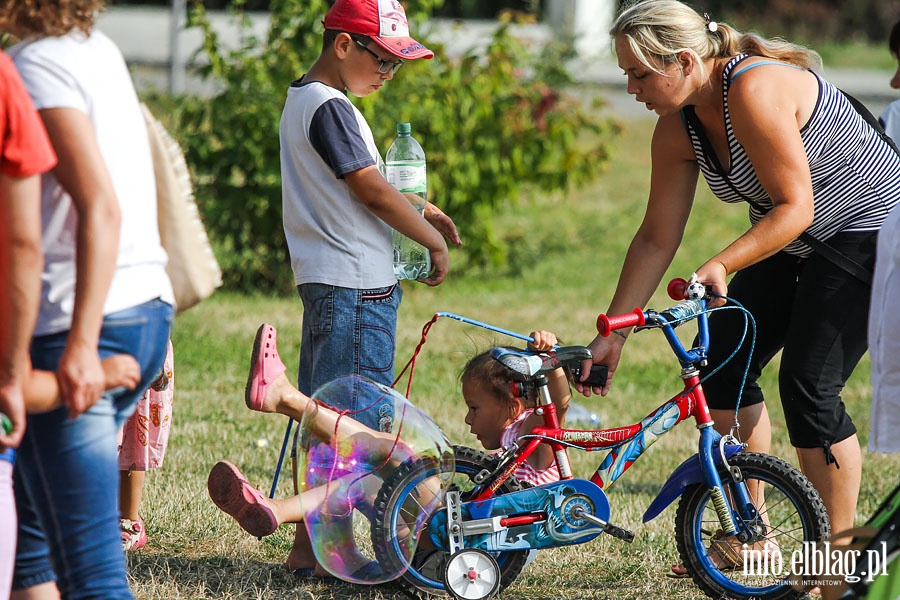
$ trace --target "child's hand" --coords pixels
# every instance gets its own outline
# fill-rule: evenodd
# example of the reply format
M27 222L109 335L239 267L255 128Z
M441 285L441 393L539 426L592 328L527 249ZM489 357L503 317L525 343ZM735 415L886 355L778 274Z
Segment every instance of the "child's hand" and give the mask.
M432 203L427 202L424 212L424 218L449 241L456 246L462 245L456 226L452 219Z
M119 387L125 387L126 389L133 390L140 380L140 367L138 363L132 356L125 354L116 354L108 357L102 361L101 365L105 374L107 390Z
M557 345L558 341L556 335L551 332L541 330L532 332L528 335L535 341L527 343L528 348L532 350L544 351L551 350Z

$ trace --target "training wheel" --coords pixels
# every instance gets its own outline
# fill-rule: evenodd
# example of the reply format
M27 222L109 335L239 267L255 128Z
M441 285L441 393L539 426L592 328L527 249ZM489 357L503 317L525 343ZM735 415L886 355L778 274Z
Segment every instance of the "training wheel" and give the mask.
M450 557L446 564L444 578L446 587L453 597L462 600L483 600L496 594L499 589L500 581L500 571L496 559L485 551L470 548L461 550Z

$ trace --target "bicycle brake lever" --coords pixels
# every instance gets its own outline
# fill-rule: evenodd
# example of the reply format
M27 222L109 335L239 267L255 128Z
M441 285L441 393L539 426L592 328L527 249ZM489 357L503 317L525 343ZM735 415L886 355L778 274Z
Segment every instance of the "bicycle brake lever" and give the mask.
M646 312L647 317L644 325L641 325L634 327L633 332L637 332L661 327L663 325L655 320L660 314L649 308Z

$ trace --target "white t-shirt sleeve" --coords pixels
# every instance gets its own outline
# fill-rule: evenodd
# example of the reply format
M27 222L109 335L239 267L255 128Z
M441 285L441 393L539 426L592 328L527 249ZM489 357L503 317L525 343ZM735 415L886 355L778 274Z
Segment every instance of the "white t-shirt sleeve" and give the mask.
M29 52L23 52L20 58L16 59L16 65L26 83L33 102L38 110L54 108L74 108L89 113L85 96L80 90L78 83L70 73L48 57L38 57Z
M900 144L900 100L895 100L887 106L881 116L881 121L887 134L898 144Z

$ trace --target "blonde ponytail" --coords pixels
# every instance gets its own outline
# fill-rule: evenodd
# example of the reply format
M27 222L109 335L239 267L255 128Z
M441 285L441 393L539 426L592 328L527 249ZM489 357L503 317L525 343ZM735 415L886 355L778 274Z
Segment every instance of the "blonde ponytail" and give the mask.
M807 48L779 39L766 39L754 33L742 33L727 24L717 23L677 0L642 0L623 9L610 30L611 36L625 41L639 61L646 67L663 74L666 64L676 61L679 53L686 52L692 54L702 68L703 62L711 59L726 58L742 53L757 55L816 70L821 68L821 59L817 53Z

